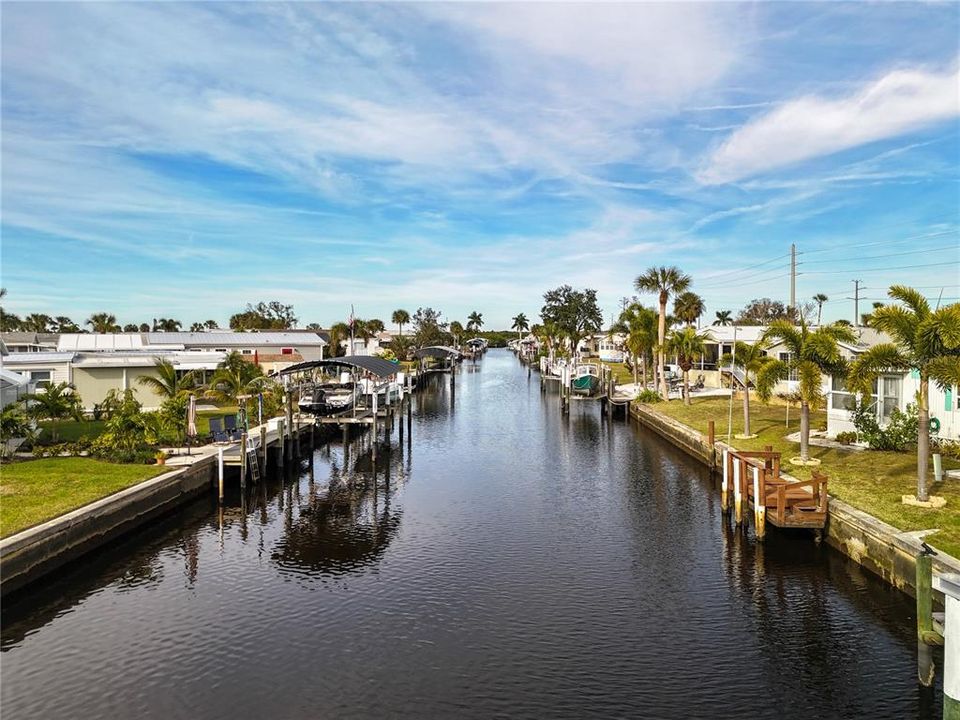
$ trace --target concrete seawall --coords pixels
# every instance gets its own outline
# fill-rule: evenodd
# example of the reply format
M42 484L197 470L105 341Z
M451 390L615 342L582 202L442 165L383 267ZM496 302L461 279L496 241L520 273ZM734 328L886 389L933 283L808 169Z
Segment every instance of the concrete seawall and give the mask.
M189 466L169 472L120 491L37 526L28 529L0 541L0 594L5 595L45 575L66 563L137 527L152 518L172 510L187 500L209 490L216 477L216 456L209 456Z
M921 551L922 531L910 532L902 531L832 496L829 501L829 516L825 534L828 544L894 586L912 595L916 578L916 557ZM657 411L654 406L634 403L631 409L631 416L646 427L718 472L722 471L722 451L730 446L718 441L715 448L710 447L706 437L685 425ZM935 573L960 573L960 560L940 551L933 563ZM804 532L797 529L783 532Z

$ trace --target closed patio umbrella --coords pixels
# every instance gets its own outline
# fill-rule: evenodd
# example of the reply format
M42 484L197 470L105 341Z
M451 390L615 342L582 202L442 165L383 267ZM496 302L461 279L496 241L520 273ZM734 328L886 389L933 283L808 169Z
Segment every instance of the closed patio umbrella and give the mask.
M189 398L189 403L187 419L187 426L188 448L189 446L189 439L197 436L196 419L197 414L196 405L196 396L191 394Z

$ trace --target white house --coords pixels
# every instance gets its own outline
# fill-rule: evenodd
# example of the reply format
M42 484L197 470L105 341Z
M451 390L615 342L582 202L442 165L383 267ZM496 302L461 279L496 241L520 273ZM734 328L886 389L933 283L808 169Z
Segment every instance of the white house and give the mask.
M893 410L906 411L908 404L915 403L920 387L919 371L914 370L906 373L892 372L881 374L875 382L869 404L880 424L885 425L889 420ZM935 436L951 440L960 440L960 388L953 386L942 390L932 381L929 385L929 410L931 419L935 418L939 428ZM856 432L853 422L853 410L855 406L855 397L846 386L843 378L826 376L824 380L823 392L827 400L828 435L833 436L840 432ZM860 345L840 344L847 359L853 359L869 347L890 340L884 335L872 330L860 329Z

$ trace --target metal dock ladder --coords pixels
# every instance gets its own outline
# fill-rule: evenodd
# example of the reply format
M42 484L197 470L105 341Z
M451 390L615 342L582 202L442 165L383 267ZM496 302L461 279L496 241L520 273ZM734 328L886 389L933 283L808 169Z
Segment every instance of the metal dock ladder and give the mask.
M248 447L247 452L247 467L250 469L251 477L254 483L260 483L259 453L255 447Z

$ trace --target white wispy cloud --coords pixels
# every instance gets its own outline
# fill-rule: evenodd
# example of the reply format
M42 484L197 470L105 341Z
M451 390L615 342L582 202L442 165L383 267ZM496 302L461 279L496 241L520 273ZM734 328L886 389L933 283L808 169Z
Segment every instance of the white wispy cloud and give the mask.
M727 138L709 157L697 178L705 184L726 183L769 170L900 134L960 115L960 75L956 66L947 71L938 72L916 69L894 70L849 96L835 99L811 96L790 101L751 121Z

